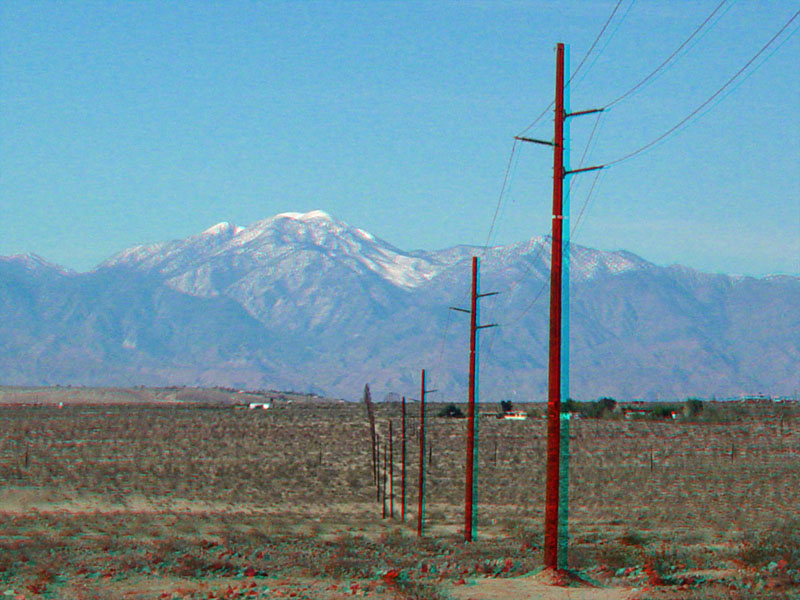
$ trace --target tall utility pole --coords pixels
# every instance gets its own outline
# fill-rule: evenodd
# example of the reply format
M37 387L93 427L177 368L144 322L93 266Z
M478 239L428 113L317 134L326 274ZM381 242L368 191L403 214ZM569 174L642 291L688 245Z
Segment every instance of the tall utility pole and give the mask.
M450 309L470 313L470 339L469 362L467 439L466 447L465 506L464 537L465 541L473 541L476 535L477 525L477 510L474 509L475 499L477 495L477 479L474 473L477 471L478 457L476 438L477 429L475 416L476 400L477 396L476 392L478 375L477 365L478 361L477 340L477 333L479 329L496 326L496 324L478 326L478 298L497 294L495 292L483 294L479 293L479 258L473 255L472 266L471 306L470 310L453 307Z
M521 141L553 146L553 196L551 250L550 307L548 382L547 453L544 562L546 567L559 568L559 530L566 531L566 524L559 524L559 490L561 478L561 426L562 310L562 300L563 224L564 220L563 203L564 178L571 174L603 168L602 166L582 168L569 171L564 168L564 152L565 146L564 125L566 118L603 111L598 109L569 113L565 112L565 45L559 42L557 49L554 138L552 142L516 136ZM563 359L568 362L568 355Z
M559 43L557 49L556 87L555 96L555 120L553 172L553 206L551 248L549 360L548 365L548 395L547 456L544 555L545 566L554 568L558 567L558 525L560 450L560 429L561 343L561 321L563 202L563 188L564 172L563 161L564 139L563 133L565 116L564 105L564 45Z

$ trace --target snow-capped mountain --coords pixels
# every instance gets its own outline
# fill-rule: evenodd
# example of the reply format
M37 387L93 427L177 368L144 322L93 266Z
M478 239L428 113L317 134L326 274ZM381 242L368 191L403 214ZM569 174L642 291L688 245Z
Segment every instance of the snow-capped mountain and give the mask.
M187 240L132 247L104 262L101 267L127 266L148 270L155 269L166 275L180 275L182 279L201 280L207 285L210 274L216 270L233 268L238 271L257 270L269 277L280 271L280 266L290 254L295 259L298 252L304 253L308 263L313 263L315 258L328 258L343 262L357 272L371 271L392 284L407 289L416 287L436 274L437 266L430 261L404 252L362 230L332 219L327 213L318 210L306 213L283 213L256 223L248 227L238 227L224 221ZM190 291L177 280L173 283L179 290Z
M545 237L488 249L460 246L437 251L405 251L319 211L283 213L242 228L224 221L190 238L128 248L84 275L65 271L35 256L0 258L0 334L5 343L0 351L0 383L228 385L249 388L292 388L355 398L366 381L376 390L414 395L420 368L427 368L444 397L462 397L466 383L467 320L447 308L467 301L471 256L481 255L481 290L502 292L482 302L481 320L501 323L500 328L482 333L481 384L484 400L542 398L546 387L547 323L550 241ZM788 395L797 389L800 360L800 278L787 276L758 279L705 274L681 266L659 267L625 251L608 252L572 245L570 252L571 391L574 398L724 396L759 392Z

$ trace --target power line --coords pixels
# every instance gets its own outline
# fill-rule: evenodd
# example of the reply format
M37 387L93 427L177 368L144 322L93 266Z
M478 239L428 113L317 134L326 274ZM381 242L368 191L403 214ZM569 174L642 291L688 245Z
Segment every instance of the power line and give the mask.
M730 89L720 97L710 106L698 116L698 120L737 89L766 62L794 35L800 30L800 26L798 26L782 40L776 46L776 47L745 75Z
M625 20L628 14L632 8L636 0L631 0L630 4L611 33L608 37L600 50L599 50L590 64L588 69L575 83L575 85L583 81L594 65L613 39ZM574 74L569 83L571 84L575 76Z
M588 193L573 227L570 238L570 244L573 243L579 225L580 225L582 216L590 203L592 198L592 194L596 186L601 175L605 171L598 170L593 181Z
M582 155L579 162L578 167L579 169L583 167L589 151L590 146L598 128L602 114L601 112L598 112L595 122ZM575 181L574 177L570 183L569 191L571 192Z
M800 14L799 9L768 42L742 67L722 86L706 100L688 115L667 131L650 142L628 154L606 163L605 166L615 165L627 160L647 150L666 138L678 129L698 113L728 87L732 83L755 61L764 53L767 49L789 26Z
M598 130L598 127L602 113L598 113L598 115L583 152L578 165L579 169L583 167L593 140ZM527 276L530 272L533 265L538 258L542 251L544 246L540 245L532 261L529 262L528 267L518 279L509 286L505 293L510 294ZM573 179L570 183L570 192L575 180ZM493 309L494 305L490 308Z
M627 91L609 103L604 107L607 109L621 101L633 93L645 84L671 61L706 25L728 0L722 0L717 6L683 43L647 76Z
M567 81L567 86L578 73L604 33L617 11L623 0L618 0L618 1L607 20L598 34L587 52L582 59L578 66ZM543 111L526 127L519 133L516 135L522 136L537 124L554 105L554 101L551 101Z
M516 153L517 141L515 138L509 158L504 177L503 182L493 217L487 236L486 242L484 245L484 254L489 245L490 238L495 226L502 200L505 192L509 177L515 152Z
M582 59L578 66L569 78L567 84L568 86L576 76L594 49L600 39L622 3L622 0L618 0L618 1L610 15L589 49ZM630 6L633 6L633 0Z

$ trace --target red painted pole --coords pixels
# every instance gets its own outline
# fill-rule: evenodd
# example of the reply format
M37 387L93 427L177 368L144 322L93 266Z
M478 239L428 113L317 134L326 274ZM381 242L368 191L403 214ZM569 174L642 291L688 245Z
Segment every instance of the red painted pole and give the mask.
M420 538L423 533L424 490L424 469L425 447L425 371L423 368L421 378L420 417L419 435L420 439L419 470L419 478L418 489L419 493L418 504L418 514L417 533Z
M376 467L376 502L380 502L381 498L381 490L380 467L380 435L376 433L375 440Z
M406 401L404 395L402 398L402 445L401 478L402 497L401 516L401 520L405 521L406 503Z
M474 457L475 451L474 441L475 425L475 379L476 357L477 307L477 297L478 257L472 256L472 278L471 299L470 332L468 410L466 456L465 509L464 539L468 542L473 540L473 500Z
M551 251L550 310L548 389L547 460L544 553L545 567L558 568L558 524L560 453L561 322L562 309L561 305L562 275L563 182L564 176L563 156L564 136L564 44L558 43L557 48L553 185L553 205Z
M384 449L383 474L383 484L382 507L382 518L386 519L386 510L387 490L386 492L387 484L387 442L388 441L384 440Z
M394 520L394 487L393 464L393 444L392 421L389 419L389 488L390 510L390 518Z

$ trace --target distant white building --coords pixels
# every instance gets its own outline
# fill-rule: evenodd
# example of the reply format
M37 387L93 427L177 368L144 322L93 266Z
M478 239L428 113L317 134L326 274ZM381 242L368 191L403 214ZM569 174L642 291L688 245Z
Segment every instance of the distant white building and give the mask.
M258 409L260 408L266 410L266 409L270 409L271 407L272 406L270 402L264 403L258 403L252 402L250 403L249 404L249 409Z
M523 411L514 411L503 414L503 418L507 420L526 420L529 416Z

